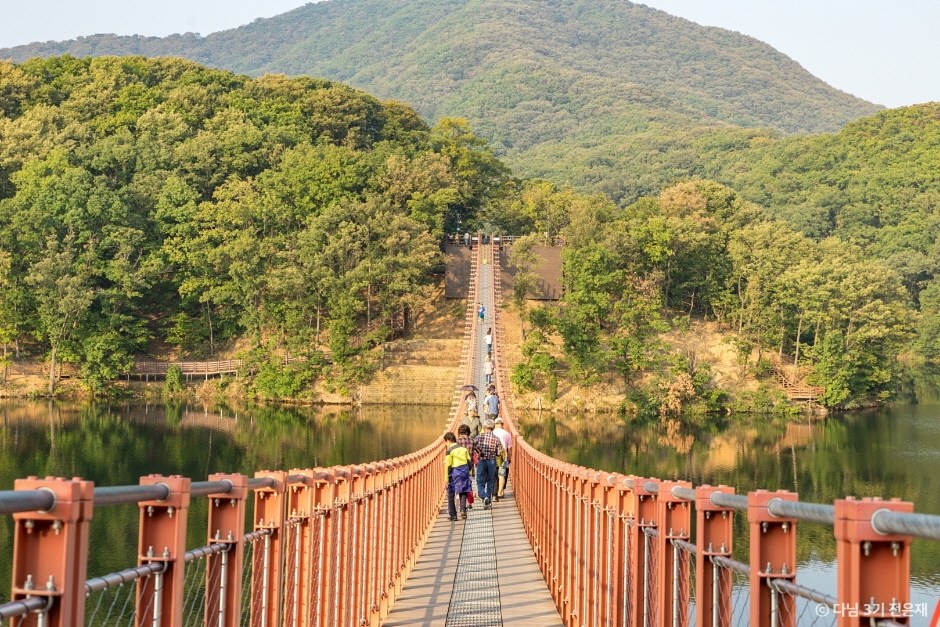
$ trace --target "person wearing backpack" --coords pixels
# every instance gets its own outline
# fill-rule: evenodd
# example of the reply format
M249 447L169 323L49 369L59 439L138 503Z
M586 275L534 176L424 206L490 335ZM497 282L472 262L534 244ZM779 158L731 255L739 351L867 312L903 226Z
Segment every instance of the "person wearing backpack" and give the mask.
M447 500L448 512L450 521L457 521L457 504L454 499L459 498L460 511L462 518L467 519L467 494L472 491L469 468L470 453L465 447L458 444L455 434L447 431L444 435L444 443L447 448L444 463L447 482Z

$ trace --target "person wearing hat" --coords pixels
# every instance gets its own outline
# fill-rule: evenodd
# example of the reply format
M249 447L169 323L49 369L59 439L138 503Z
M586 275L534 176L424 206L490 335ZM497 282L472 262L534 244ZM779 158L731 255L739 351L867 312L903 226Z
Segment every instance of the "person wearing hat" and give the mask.
M475 437L479 434L481 422L479 417L477 405L477 397L471 389L465 396L464 401L466 413L459 424L469 426L471 433L471 437Z
M504 491L508 478L511 455L512 441L512 437L510 433L503 428L504 422L502 418L496 418L494 422L495 426L493 434L497 436L503 445L505 453L497 469L497 482L496 491L494 498L498 501L504 497Z
M478 456L476 471L478 494L483 500L484 510L490 509L496 482L496 459L505 453L502 442L493 432L495 421L487 419L483 423L483 431L474 440L474 450Z

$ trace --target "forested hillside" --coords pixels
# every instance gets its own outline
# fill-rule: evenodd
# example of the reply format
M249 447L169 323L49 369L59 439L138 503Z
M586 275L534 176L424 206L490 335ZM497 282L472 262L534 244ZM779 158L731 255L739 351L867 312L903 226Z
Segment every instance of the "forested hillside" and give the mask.
M914 340L927 358L940 361L940 301L936 157L940 148L940 105L927 105L880 113L852 124L838 134L776 139L760 130L728 129L725 144L687 135L701 174L735 186L740 192L704 179L686 180L624 207L600 195L586 196L545 181L516 179L462 120L444 118L430 129L412 109L327 80L269 75L254 79L180 60L134 57L64 58L0 64L0 343L3 361L27 357L76 363L87 386L97 392L156 342L191 356L212 356L221 342L239 338L257 372L254 389L264 396L297 397L322 375L339 388L367 377L373 365L368 349L387 335L386 320L422 299L434 265L440 264L439 238L457 222L508 232L561 234L565 239L565 298L558 309L529 308L525 300L525 271L518 275L515 305L530 329L513 380L520 388L543 386L562 360L570 375L584 382L615 370L638 410L760 408L763 401L730 399L692 355L675 355L660 336L693 314L722 322L739 354L742 371L767 372L766 355L814 367L814 382L827 388L822 402L835 407L885 400L896 389L897 357ZM534 262L518 243L511 258L523 267ZM335 365L324 364L317 349L330 349ZM308 359L283 366L284 353Z
M521 389L549 390L554 373L564 371L569 381L595 382L615 371L630 400L624 407L665 421L696 413L730 410L766 410L780 401L776 383L730 396L714 384L713 373L694 343L682 347L670 345L662 335L671 329L682 329L693 316L718 321L736 353L739 371L767 379L775 360L794 370L811 365L810 383L826 387L819 401L829 407L850 407L891 398L898 384L899 356L914 335L917 315L899 274L856 246L833 237L815 242L728 188L710 181L696 180L672 185L659 194L621 209L602 197L574 199L563 191L533 185L522 195L522 208L541 205L542 212L525 211L530 231L544 232L548 215L567 241L563 251L565 294L558 307L530 306L516 293L515 304L528 328L512 380ZM509 259L525 264L527 240L514 244Z
M439 242L446 220L471 219L502 186L508 172L461 122L443 120L432 130L405 104L380 101L358 90L322 79L267 76L256 80L177 59L103 58L79 60L68 56L20 64L0 63L0 340L3 361L30 356L78 364L84 383L100 391L154 341L165 342L187 355L212 356L221 340L248 337L261 393L293 397L320 373L317 348L330 348L333 358L332 380L340 386L369 372L361 355L388 332L384 320L422 298L431 267L440 263ZM285 369L279 366L283 353L310 357Z
M183 56L209 65L254 75L271 72L325 77L346 82L384 98L396 98L412 104L425 118L464 117L519 174L546 176L629 203L680 176L694 175L701 164L694 153L695 145L734 141L738 134L708 131L732 126L769 127L782 134L834 131L847 122L875 112L878 107L828 86L781 53L752 38L718 28L704 27L648 7L620 0L326 0L235 29L201 37L190 34L162 38L98 36L0 50L0 57L21 61L33 56L134 54Z

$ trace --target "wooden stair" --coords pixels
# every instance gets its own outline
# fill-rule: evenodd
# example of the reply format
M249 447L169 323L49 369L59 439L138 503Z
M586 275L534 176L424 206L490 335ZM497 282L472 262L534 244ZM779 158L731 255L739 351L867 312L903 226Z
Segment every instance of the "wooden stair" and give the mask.
M805 378L813 371L809 368L805 367L798 368L795 372L791 369L787 371L786 367L779 364L774 364L773 369L773 379L782 387L789 401L807 401L814 402L825 393L825 387L809 385L805 382Z

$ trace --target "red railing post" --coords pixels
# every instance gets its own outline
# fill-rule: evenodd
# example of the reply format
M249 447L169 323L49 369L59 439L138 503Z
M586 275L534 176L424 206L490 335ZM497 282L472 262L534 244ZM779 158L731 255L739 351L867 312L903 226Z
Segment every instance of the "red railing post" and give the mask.
M579 548L579 561L576 567L577 588L576 595L578 600L576 609L579 625L590 625L594 600L594 590L597 584L597 566L595 558L599 553L597 545L598 522L599 505L595 499L595 488L599 483L599 477L596 473L583 469L579 473L579 491L578 495L579 504L580 532L578 536Z
M619 543L615 548L616 534L616 507L611 505L611 494L616 493L617 477L606 473L595 473L594 477L597 481L593 489L592 504L595 511L595 532L596 536L594 557L595 573L593 585L590 591L593 598L591 605L591 626L610 625L612 620L611 613L614 603L614 572L616 557L619 552Z
M390 503L391 477L391 466L386 462L377 462L374 489L377 495L376 512L378 523L376 562L376 576L374 596L374 602L377 606L377 617L379 622L383 621L388 615L391 604L389 593L390 585L392 580L390 550L390 508L394 509L394 503Z
M262 553L253 555L251 607L252 624L281 625L281 607L284 559L284 527L286 520L286 500L285 496L288 474L283 471L260 471L255 473L255 478L269 478L273 480L273 486L255 489L254 494L254 530L270 530L270 534L264 537Z
M350 542L351 481L352 475L349 467L340 467L335 470L334 478L335 483L333 511L334 521L335 546L333 548L335 569L329 572L329 577L336 579L333 590L335 611L335 623L327 624L345 625L349 622L350 600L348 596L348 588L350 572L349 555Z
M906 621L905 606L910 609L910 535L883 535L874 530L871 523L872 516L879 510L908 513L913 513L913 504L895 499L884 501L877 498L864 498L860 500L848 497L835 502L835 535L837 542L838 583L837 594L839 605L836 609L838 627L858 627L872 623L873 619L890 618Z
M566 519L567 515L565 510L566 494L565 474L560 462L554 460L550 463L549 472L549 478L552 483L552 495L549 507L550 511L550 519L547 525L550 533L550 538L547 542L546 546L549 556L551 575L548 584L560 615L564 623L564 566L566 562L566 549L564 533Z
M350 601L350 612L351 624L356 625L368 624L367 619L368 613L363 605L363 590L362 585L365 575L363 565L363 556L365 545L365 529L364 522L366 506L365 488L366 484L366 474L363 468L359 466L351 466L350 495L351 518L350 523L350 545L348 585L347 597Z
M314 563L316 544L319 538L314 537L315 530L313 522L317 507L315 496L315 471L308 469L291 469L288 475L303 475L303 480L290 486L287 495L288 501L287 508L291 513L291 517L304 520L299 527L299 543L297 550L299 562L297 569L298 575L294 583L296 591L293 595L295 607L290 609L295 612L289 624L306 627L312 625L313 608L312 599L317 598L315 589L318 565Z
M796 519L775 516L768 511L767 506L772 499L798 501L798 494L785 491L770 492L763 490L748 493L748 518L750 529L750 626L755 627L796 627L795 598L788 594L779 594L768 585L771 579L795 579L796 563Z
M626 608L629 596L629 576L628 523L633 517L633 508L632 490L628 487L626 478L620 475L612 475L606 478L610 487L605 489L605 510L608 516L607 548L608 556L607 571L603 590L605 611L602 617L603 625L622 625L626 623L628 612Z
M382 525L380 517L381 493L380 489L382 472L379 468L379 463L365 466L365 484L366 512L364 541L365 571L363 575L363 603L366 613L366 624L374 627L378 627L382 619L380 615L380 599L378 589L378 585L381 578L379 570L380 540Z
M233 485L229 492L209 495L208 544L228 544L226 552L210 555L207 559L206 569L205 622L206 627L240 627L243 562L244 556L245 505L248 492L248 477L240 474L215 474L208 477L209 481L228 481ZM219 591L213 595L207 591Z
M14 481L15 491L46 490L55 496L54 506L47 511L14 513L14 543L11 600L21 600L30 597L45 597L49 608L42 614L43 624L49 627L67 627L84 624L85 594L88 548L88 524L92 517L94 483L76 478L71 480L48 477L42 480L31 477ZM25 627L40 624L40 614L29 613L16 623Z
M731 577L723 575L722 569L711 561L712 556L730 557L732 553L733 527L733 510L713 505L710 500L713 493L735 494L735 489L725 486L699 486L696 490L697 533L696 544L698 550L696 558L696 627L731 627L731 602L732 584Z
M680 560L680 549L673 544L673 539L688 540L691 532L691 510L689 502L672 495L673 487L692 488L691 483L684 481L662 481L659 485L658 504L656 518L659 534L659 564L657 568L657 602L660 624L681 627L688 627L688 608L690 597L689 581L690 575L690 567L689 560Z
M316 469L314 475L313 493L312 498L317 512L320 517L319 536L316 540L319 549L313 575L310 581L310 624L317 627L324 627L335 623L334 599L338 598L336 591L337 581L335 577L336 549L333 539L336 529L335 489L336 485L334 471L325 469Z
M575 474L575 466L565 465L563 478L565 494L563 498L562 509L564 516L564 523L562 539L564 550L564 562L562 566L561 589L563 601L563 605L560 609L561 617L565 625L569 627L576 627L579 623L575 614L576 595L575 584L575 574L577 567L577 543L579 539L577 535L578 497L578 490L579 482Z
M646 535L642 529L648 527L656 528L656 514L657 507L655 494L646 490L643 485L648 481L656 483L656 479L646 479L638 477L631 477L633 481L633 499L634 523L630 528L629 548L630 552L630 568L632 575L632 584L630 592L630 609L632 616L630 624L635 625L647 625L646 618L649 608L649 601L647 597L649 585L647 578L650 565L646 559Z
M140 514L138 554L138 566L158 562L163 562L163 571L143 579L138 579L137 585L136 626L141 627L183 627L186 537L191 479L176 475L165 477L158 474L140 478L140 485L166 485L169 491L168 497L162 500L143 501L139 502Z

